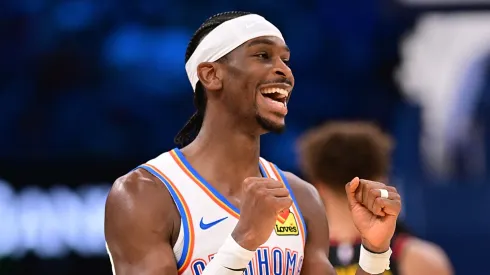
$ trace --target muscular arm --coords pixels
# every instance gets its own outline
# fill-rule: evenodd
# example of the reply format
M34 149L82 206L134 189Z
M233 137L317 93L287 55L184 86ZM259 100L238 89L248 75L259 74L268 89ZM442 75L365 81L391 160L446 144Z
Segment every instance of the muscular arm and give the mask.
M329 261L329 229L324 206L320 196L315 188L310 184L304 181L292 173L286 172L285 175L293 191L300 209L306 222L307 232L307 238L301 275L309 275L324 274L333 275L337 273ZM370 275L359 267L355 275Z
M405 243L400 260L400 269L403 274L410 275L429 275L433 274L444 275L452 275L453 273L452 267L449 260L443 250L434 244L415 238L411 238Z
M163 185L156 182L152 175L143 170L136 170L120 178L114 183L106 202L105 215L105 237L112 259L114 269L117 275L162 274L177 275L176 261L172 250L171 239L172 233L175 227L176 216L178 212L168 192Z

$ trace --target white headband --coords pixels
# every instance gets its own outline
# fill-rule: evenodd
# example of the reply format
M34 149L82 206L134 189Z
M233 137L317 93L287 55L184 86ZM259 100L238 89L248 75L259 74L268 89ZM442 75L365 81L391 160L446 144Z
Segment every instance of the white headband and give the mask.
M241 16L225 22L214 29L201 41L196 49L187 62L185 66L188 78L192 86L194 91L199 80L197 73L197 68L200 63L207 62L212 62L216 61L247 41L251 39L263 36L274 36L279 38L284 41L284 39L278 28L261 16L254 14Z

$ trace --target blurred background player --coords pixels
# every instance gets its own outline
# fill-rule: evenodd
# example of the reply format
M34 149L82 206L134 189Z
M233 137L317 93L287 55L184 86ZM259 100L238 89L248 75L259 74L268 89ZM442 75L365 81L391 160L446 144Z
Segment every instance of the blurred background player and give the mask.
M329 223L330 245L330 260L339 275L348 275L355 274L360 243L360 235L352 220L344 190L344 184L356 176L375 181L388 182L393 144L392 139L373 124L361 122L332 122L310 130L300 137L298 144L300 165L304 175L318 190L324 202ZM393 254L391 260L391 270L383 273L397 275L446 275L453 274L451 265L445 253L441 248L434 244L416 237L407 230L399 219L392 242Z

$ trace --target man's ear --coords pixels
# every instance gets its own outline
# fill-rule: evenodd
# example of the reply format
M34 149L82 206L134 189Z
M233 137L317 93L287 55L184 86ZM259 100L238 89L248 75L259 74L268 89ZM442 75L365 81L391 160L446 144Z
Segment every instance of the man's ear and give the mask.
M197 69L198 77L200 81L204 88L208 91L216 91L221 90L223 85L222 81L223 77L222 69L218 63L210 62L204 62L199 64Z

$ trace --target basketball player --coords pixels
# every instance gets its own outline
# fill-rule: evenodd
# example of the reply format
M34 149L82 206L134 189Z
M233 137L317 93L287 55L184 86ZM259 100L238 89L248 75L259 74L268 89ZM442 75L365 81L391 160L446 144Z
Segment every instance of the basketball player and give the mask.
M106 201L105 235L115 274L162 275L183 274L222 275L255 274L336 274L328 259L328 225L321 199L314 187L290 173L284 172L273 164L260 157L260 135L270 132L280 132L284 127L288 101L295 82L289 66L290 52L279 30L261 16L238 12L228 12L216 15L205 21L192 38L186 52L186 71L194 91L197 111L176 138L182 149L173 149L140 166L115 182ZM378 274L389 268L390 243L401 206L400 197L394 188L380 183L355 178L346 187L353 218L363 237L357 274Z
M366 179L375 180L386 182L388 177L392 144L391 138L373 124L361 122L336 122L325 124L306 133L299 139L299 149L301 166L305 174L318 190L325 204L327 217L329 222L330 244L330 260L339 275L354 275L358 265L357 261L360 244L361 236L349 212L349 202L343 190L344 182L355 176L359 176ZM386 275L443 275L452 274L452 268L448 259L443 251L436 245L417 238L410 234L404 227L402 223L398 222L392 242L393 252L391 263L391 270L385 272Z

